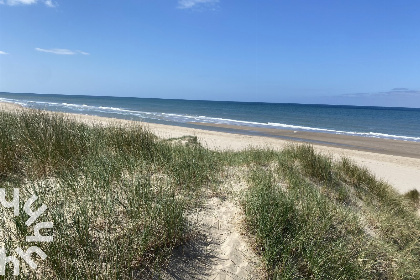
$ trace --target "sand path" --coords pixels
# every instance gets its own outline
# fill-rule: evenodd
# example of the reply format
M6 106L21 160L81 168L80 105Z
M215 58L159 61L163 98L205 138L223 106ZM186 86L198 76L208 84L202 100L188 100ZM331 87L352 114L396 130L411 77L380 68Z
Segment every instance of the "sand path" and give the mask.
M197 235L191 243L177 248L162 279L213 279L218 280L227 279L259 279L259 257L257 257L250 247L246 236L242 235L240 227L242 219L242 213L240 207L228 199L222 199L218 197L212 197L207 199L202 208L189 215L189 220L192 224L193 228L197 231Z

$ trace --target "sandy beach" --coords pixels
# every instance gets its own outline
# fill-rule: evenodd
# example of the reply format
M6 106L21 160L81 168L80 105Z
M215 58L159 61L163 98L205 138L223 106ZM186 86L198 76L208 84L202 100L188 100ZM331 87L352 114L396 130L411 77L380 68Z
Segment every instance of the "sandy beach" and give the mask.
M314 148L319 152L333 156L334 158L347 157L351 159L360 165L367 168L380 179L389 183L401 193L414 189L420 190L420 158L416 158L420 151L420 143L408 142L393 140L359 137L335 135L326 134L321 136L327 140L334 141L343 139L348 143L357 143L357 145L349 145L340 147L329 145L313 144ZM257 148L265 148L279 150L290 144L303 142L289 141L273 137L256 136L213 131L148 123L144 124L151 129L154 133L163 138L180 137L187 135L197 136L198 140L211 149L220 150L233 150L237 151L252 147ZM298 132L299 136L304 135L308 140L318 139L320 133L308 133ZM378 145L378 150L367 151L367 148L359 147L362 143L367 146L373 146ZM392 150L394 154L389 153ZM397 149L400 148L401 152Z
M161 275L162 279L264 279L264 269L259 256L253 247L254 241L244 228L244 213L239 201L242 195L247 190L247 183L237 170L231 172L229 179L219 186L220 196L208 189L202 194L203 201L200 207L186 214L188 222L195 230L196 236L193 241L176 247ZM202 145L212 150L221 151L238 151L253 148L280 150L290 145L300 143L311 143L316 151L336 159L346 157L371 171L377 178L387 182L402 194L413 189L420 190L420 143L373 138L279 130L252 129L265 135L246 135L248 127L221 127L230 129L230 133L205 129L204 123L202 129L141 122L144 127L163 139L180 138L184 136L195 136ZM139 122L87 115L62 113L52 114L62 114L78 121L93 125L119 125L126 126ZM0 102L0 111L17 112L28 109L15 104Z
M158 136L164 138L175 138L189 135L196 136L203 145L214 150L232 150L237 151L249 148L263 148L279 150L290 144L299 143L311 143L317 151L336 158L347 157L370 170L378 178L390 184L401 193L414 189L420 190L420 143L385 139L317 133L301 132L285 130L252 128L252 130L269 135L265 136L243 135L244 130L251 130L251 128L243 127L233 127L239 133L230 133L201 129L150 123L141 123ZM131 121L86 115L68 114L79 120L90 123L128 123ZM0 102L0 110L12 111L24 108L11 103ZM299 141L282 139L278 136L298 139ZM221 125L211 125L232 128Z

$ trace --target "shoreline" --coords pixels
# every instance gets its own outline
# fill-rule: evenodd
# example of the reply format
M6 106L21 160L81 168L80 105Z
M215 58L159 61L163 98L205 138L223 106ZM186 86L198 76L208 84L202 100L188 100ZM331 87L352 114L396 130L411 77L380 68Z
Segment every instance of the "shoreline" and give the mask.
M190 123L196 125L221 128L225 128L234 131L243 132L251 132L256 133L256 136L260 136L278 138L285 141L302 142L318 145L371 152L396 156L415 158L420 159L420 143L418 142L389 139L370 137L355 136L314 132L300 131L254 127L219 124L203 123Z
M161 138L175 138L188 135L197 136L198 140L207 148L220 151L229 150L237 151L249 148L267 148L279 150L291 144L302 143L295 138L305 140L314 147L316 151L329 155L336 159L344 156L349 158L358 164L368 169L379 179L386 181L402 194L415 188L420 191L420 143L405 141L341 135L334 135L310 132L276 131L279 135L271 135L273 132L263 128L256 132L264 133L264 135L252 135L241 133L241 127L234 127L238 132L225 132L195 128L142 122L80 114L48 111L54 113L67 115L79 121L97 124L120 124L139 123ZM0 102L0 111L16 111L29 109L13 103ZM256 130L255 128L245 127L251 130ZM327 143L313 143L315 141Z

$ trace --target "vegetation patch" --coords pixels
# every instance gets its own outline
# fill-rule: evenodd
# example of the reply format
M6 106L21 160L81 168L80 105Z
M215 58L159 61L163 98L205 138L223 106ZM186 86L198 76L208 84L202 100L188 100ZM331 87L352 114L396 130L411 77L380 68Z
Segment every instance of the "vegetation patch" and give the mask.
M408 203L388 185L378 181L366 170L358 167L346 159L334 163L331 158L316 154L311 146L295 146L278 153L278 169L274 172L257 166L249 175L250 187L243 202L248 228L258 241L258 249L265 261L271 279L416 279L420 277L420 220Z
M367 170L359 167L346 158L336 161L318 154L309 145L291 146L279 152L260 149L250 149L239 152L215 152L202 147L195 136L164 140L160 139L139 125L87 125L64 116L43 111L26 110L17 113L0 112L0 188L5 188L7 201L11 200L14 188L19 188L22 202L35 194L39 197L34 209L45 203L48 207L43 221L52 221L55 228L42 231L44 235L53 235L54 242L37 244L48 256L45 260L33 259L40 265L35 271L22 264L20 279L131 279L157 277L167 262L175 247L191 240L193 231L187 220L187 214L202 204L203 192L209 190L222 197L226 197L226 190L220 187L240 182L244 190L241 202L245 215L246 230L255 240L255 250L262 256L269 279L420 279L420 220L418 215L419 193L413 190L405 195L400 195L388 185L375 179ZM25 237L34 232L34 228L25 226L26 217L14 217L11 208L0 207L0 244L10 256L16 247L25 245ZM12 279L12 265L6 265L6 279Z
M198 145L189 146L162 141L139 125L113 126L87 125L59 115L46 112L26 110L17 114L0 112L0 187L5 189L8 201L12 199L13 188L19 188L22 198L28 198L35 193L48 208L45 221L53 221L54 242L38 245L48 256L37 271L27 269L21 274L24 279L130 279L158 273L174 247L188 239L190 230L185 216L187 209L198 206L201 188L211 183L218 169L211 152ZM5 222L13 217L13 210L0 206L2 221L2 244L10 256L16 247L25 243L25 234L33 232L33 228L20 227L25 231L19 233L20 220L15 220L15 224ZM7 265L6 277L13 275L12 266Z

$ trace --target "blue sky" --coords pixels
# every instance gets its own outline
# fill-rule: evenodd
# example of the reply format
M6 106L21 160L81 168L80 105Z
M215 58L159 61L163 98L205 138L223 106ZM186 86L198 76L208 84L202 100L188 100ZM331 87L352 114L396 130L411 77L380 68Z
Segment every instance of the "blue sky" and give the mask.
M420 107L420 1L363 1L253 0L247 1L229 0L82 0L0 0L0 91L69 94L126 96L218 100L311 103Z

